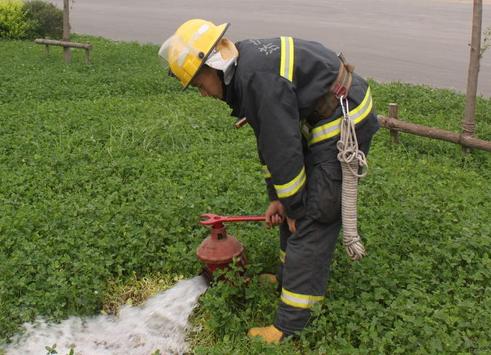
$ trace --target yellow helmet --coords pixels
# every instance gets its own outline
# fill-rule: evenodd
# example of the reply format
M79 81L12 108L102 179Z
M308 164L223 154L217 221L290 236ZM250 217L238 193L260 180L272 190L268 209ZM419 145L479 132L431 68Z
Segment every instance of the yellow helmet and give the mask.
M229 23L225 23L218 26L211 22L200 19L191 19L180 26L175 33L163 43L159 51L159 56L166 60L172 73L178 78L185 89L187 88L218 42L229 27Z

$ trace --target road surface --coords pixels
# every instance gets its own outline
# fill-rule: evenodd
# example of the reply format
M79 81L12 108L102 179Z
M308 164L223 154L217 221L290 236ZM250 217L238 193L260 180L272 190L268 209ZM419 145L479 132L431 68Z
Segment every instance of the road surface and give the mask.
M162 0L75 0L72 7L71 18L73 32L97 35L117 40L127 40L160 44L184 21L191 18L205 18L217 23L232 22L228 35L233 40L249 38L263 38L281 35L290 35L301 38L317 40L336 51L342 51L361 75L381 81L401 81L454 89L465 93L468 67L472 9L472 0L348 0L340 1L318 0L206 0L182 0L178 1ZM481 61L478 94L491 97L491 47ZM484 0L483 30L491 25L491 0ZM62 6L63 0L54 0L57 5Z

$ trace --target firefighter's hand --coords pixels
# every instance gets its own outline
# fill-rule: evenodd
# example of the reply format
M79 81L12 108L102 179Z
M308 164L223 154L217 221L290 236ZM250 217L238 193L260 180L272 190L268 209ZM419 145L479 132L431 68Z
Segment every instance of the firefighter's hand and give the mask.
M289 229L291 233L295 233L296 231L296 221L297 220L293 219L287 217L287 221Z
M265 213L265 218L267 227L270 228L277 225L281 224L284 220L285 211L283 206L279 200L271 201Z

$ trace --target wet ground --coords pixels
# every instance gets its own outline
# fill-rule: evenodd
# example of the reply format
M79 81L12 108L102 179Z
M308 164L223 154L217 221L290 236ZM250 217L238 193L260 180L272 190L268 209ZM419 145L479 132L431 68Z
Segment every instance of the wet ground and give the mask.
M338 1L316 0L250 0L246 1L214 0L201 1L193 0L172 1L168 0L77 0L73 4L71 18L73 32L97 35L119 40L131 40L161 44L183 21L195 17L209 19L217 23L228 22L233 23L228 35L234 40L288 35L319 41L336 51L343 51L350 62L355 64L360 74L382 81L400 81L425 84L465 91L469 57L469 47L471 27L472 0L350 0ZM478 93L491 97L491 47L482 59ZM483 30L491 25L491 0L484 0ZM62 4L62 0L55 0L56 4Z

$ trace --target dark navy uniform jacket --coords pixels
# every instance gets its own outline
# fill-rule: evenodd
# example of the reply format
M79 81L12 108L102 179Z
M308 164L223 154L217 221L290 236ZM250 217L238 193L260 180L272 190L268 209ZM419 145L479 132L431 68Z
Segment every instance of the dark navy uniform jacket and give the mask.
M239 54L238 60L232 80L225 88L224 99L232 109L232 115L239 118L246 117L256 136L258 150L268 188L270 200L279 199L285 207L287 216L294 219L302 218L305 214L305 191L309 165L329 160L336 161L337 152L336 143L339 138L339 121L342 116L342 110L339 105L333 114L316 122L307 121L320 98L325 95L337 77L341 62L336 54L319 43L286 37L279 38L247 40L236 43ZM351 87L348 95L350 116L355 121L358 141L360 145L367 143L379 127L367 82L354 73Z

